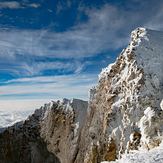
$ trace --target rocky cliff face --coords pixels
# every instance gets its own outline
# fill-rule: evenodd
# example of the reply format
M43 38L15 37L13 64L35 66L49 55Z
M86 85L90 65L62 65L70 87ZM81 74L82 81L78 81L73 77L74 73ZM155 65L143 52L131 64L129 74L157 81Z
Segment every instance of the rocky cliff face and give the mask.
M64 100L62 101L64 102L55 102L48 108L50 108L46 113L41 124L41 137L46 141L48 150L52 152L60 159L61 163L73 163L75 160L78 153L79 147L78 145L80 141L81 137L80 138L81 132L81 128L82 130L85 120L85 119L87 112L88 103L85 101L74 99L72 100L74 101Z
M47 146L43 139L40 136L40 121L45 113L45 109L39 109L41 110L36 110L34 114L29 117L28 119L23 122L16 123L16 124L1 131L0 136L0 162L3 163L59 163L59 161L57 157L53 154L47 150Z
M86 137L88 138L81 141L80 148L81 152L79 152L77 162L83 162L87 163L92 162L96 163L105 160L111 161L121 156L126 151L137 149L141 146L142 147L150 149L156 146L161 142L162 128L163 120L162 122L163 112L160 106L161 101L163 98L163 76L162 72L163 68L163 50L162 46L163 42L163 35L162 33L144 29L145 28L138 28L131 33L131 41L127 48L123 50L119 57L117 58L116 62L110 65L100 73L99 78L99 82L92 92L88 116L85 128L82 134L82 138Z
M53 102L44 106L32 116L17 128L16 125L7 129L0 134L0 148L0 159L2 162L8 158L18 160L18 158L26 158L27 162L33 162L29 159L33 158L48 161L66 163L98 163L102 161L112 161L120 157L124 153L133 150L137 150L141 148L150 149L157 147L162 142L163 126L163 102L161 103L163 96L163 47L163 33L142 28L138 28L131 33L131 40L129 45L122 52L115 62L103 70L99 76L99 81L96 87L92 88L90 92L90 99L89 104L81 100L74 100L72 101L64 99L63 101ZM23 157L18 154L23 147ZM42 163L38 161L32 161L36 163ZM42 154L46 152L46 156ZM9 142L7 141L9 136ZM22 162L22 160L16 162Z
M84 123L87 111L88 106L88 102L76 99L71 100L63 99L63 101L52 102L48 104L46 104L35 112L33 115L29 116L29 118L23 122L15 123L17 124L2 130L1 128L0 139L0 162L3 163L58 163L62 162L64 163L73 162L77 154L78 150L78 143L80 140L80 133Z

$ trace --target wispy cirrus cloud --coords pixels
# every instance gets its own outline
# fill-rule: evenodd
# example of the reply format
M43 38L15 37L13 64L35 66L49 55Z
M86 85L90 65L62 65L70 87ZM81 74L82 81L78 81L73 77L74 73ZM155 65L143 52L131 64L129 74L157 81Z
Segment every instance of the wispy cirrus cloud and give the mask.
M41 77L29 78L25 78L10 80L1 84L0 89L0 98L3 99L14 99L20 99L26 97L27 99L36 98L61 98L65 97L70 98L76 97L86 99L88 98L88 90L96 83L97 77L96 75L86 74L88 75L74 75L54 76Z
M83 11L88 17L88 21L83 23L79 23L70 29L64 32L55 32L47 29L37 30L31 30L5 29L0 29L1 40L0 45L2 50L0 53L1 57L5 52L9 56L13 56L17 54L37 56L47 56L61 58L67 58L71 57L74 58L87 57L101 53L105 51L117 49L123 47L127 42L129 38L129 34L135 27L142 26L151 27L154 21L156 28L160 25L159 29L163 29L162 25L162 21L163 17L162 10L163 2L158 5L156 3L155 11L155 15L150 14L150 12L141 11L137 12L138 11L125 10L120 8L116 6L106 4L99 9L93 8L94 9L84 8Z
M3 8L1 9L6 8L14 9L21 8L21 6L19 2L15 1L8 1L4 2L0 2L0 8Z
M44 29L42 30L29 30L7 29L1 29L0 33L3 39L1 41L0 46L3 50L0 52L0 56L6 53L10 56L13 56L17 54L28 55L43 56L47 56L61 58L67 58L71 57L74 58L89 57L108 50L112 49L116 49L122 47L126 43L128 39L128 35L122 36L119 35L120 26L124 25L124 18L122 17L118 18L119 12L117 8L112 6L107 5L100 9L87 10L86 14L88 15L88 21L82 24L78 24L72 28L64 32L56 32Z
M161 30L163 29L163 14L162 10L163 6L163 1L158 0L154 7L153 6L154 1L150 0L150 3L138 0L132 0L139 5L140 5L140 9L138 8L134 10L133 6L130 6L131 9L126 10L118 6L107 4L104 5L99 8L79 7L79 10L86 14L89 20L81 23L79 22L75 25L66 31L62 32L56 32L49 29L44 29L36 30L26 29L4 28L0 28L0 37L1 35L0 44L0 58L3 66L0 65L1 71L11 70L11 73L22 74L22 70L24 75L25 76L40 75L42 71L49 69L57 70L62 69L69 70L74 72L78 72L82 71L82 66L83 68L85 63L81 64L80 59L95 56L100 54L105 53L116 50L123 47L128 43L129 37L129 33L135 28L139 26L144 26L150 28ZM33 60L31 62L32 57L41 58L39 57L53 58L51 59L58 58L67 59L72 58L77 61L73 61L70 63L65 61L61 63L56 62L50 63L44 63ZM11 1L11 7L15 8L21 6L20 2L15 1ZM10 6L4 2L0 2L0 7ZM152 7L152 12L148 10ZM7 62L6 67L3 65Z
M55 60L55 59L47 61L44 58L42 61L38 61L37 58L35 59L31 57L20 58L18 57L8 58L8 55L5 61L5 57L7 56L1 56L0 65L0 73L6 73L10 74L14 77L19 77L36 76L45 75L49 72L52 75L67 74L68 73L74 74L78 74L84 70L88 65L94 64L96 63L89 62L87 61L83 62L79 60L72 59L64 60ZM1 82L1 78L0 80Z

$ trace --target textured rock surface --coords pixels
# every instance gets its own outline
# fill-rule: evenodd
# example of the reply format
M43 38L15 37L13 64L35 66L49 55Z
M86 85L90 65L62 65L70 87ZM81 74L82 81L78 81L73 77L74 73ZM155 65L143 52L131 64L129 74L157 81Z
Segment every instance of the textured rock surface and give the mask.
M44 114L46 114L41 124L41 137L45 140L47 144L48 150L52 152L59 158L62 163L70 163L74 162L75 159L78 152L78 146L80 139L80 133L82 128L84 124L87 111L88 103L85 101L74 99L71 101L67 100L63 100L63 102L54 102L50 107L49 105L49 110Z
M8 128L1 133L0 134L0 162L3 163L59 163L59 161L55 155L49 152L45 143L41 138L39 129L40 127L39 123L45 111L45 110L41 109L40 110L36 110L34 114L29 117L28 119L23 122L20 122Z
M162 129L163 124L162 119L163 114L160 105L161 101L163 98L163 47L162 49L163 41L163 34L159 32L143 29L145 28L139 28L131 33L131 41L127 48L123 50L119 57L117 58L116 62L110 65L100 73L99 78L99 82L96 88L90 91L92 92L87 121L81 137L83 138L80 143L79 152L76 162L95 163L105 160L109 161L114 160L119 157L126 151L139 148L140 146L149 149L159 145L161 141Z

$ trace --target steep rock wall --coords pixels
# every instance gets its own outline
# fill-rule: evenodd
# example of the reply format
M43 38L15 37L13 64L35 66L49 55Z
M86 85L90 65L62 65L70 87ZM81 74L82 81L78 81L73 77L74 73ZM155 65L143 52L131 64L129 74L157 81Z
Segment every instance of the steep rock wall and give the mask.
M47 146L48 150L52 152L59 158L62 163L73 163L76 158L79 149L78 145L80 140L80 134L84 124L87 111L88 103L85 101L74 99L72 101L66 100L55 102L51 105L45 114L45 115L41 123L41 136L45 141L48 145Z

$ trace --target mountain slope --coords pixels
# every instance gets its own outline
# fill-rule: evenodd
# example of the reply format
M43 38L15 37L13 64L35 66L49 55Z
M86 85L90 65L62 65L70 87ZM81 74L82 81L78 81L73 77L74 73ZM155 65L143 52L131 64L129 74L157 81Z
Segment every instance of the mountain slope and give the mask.
M45 163L55 162L68 163L98 163L104 161L113 161L123 156L123 158L130 162L131 158L140 160L139 155L142 159L142 153L132 154L132 151L139 150L150 150L147 156L151 153L156 160L158 158L153 155L157 154L157 149L162 149L162 146L159 147L162 141L163 129L163 74L163 32L154 31L143 28L138 28L131 33L131 40L127 48L123 50L115 62L100 72L98 85L90 90L90 97L89 104L85 101L74 99L72 101L65 99L62 101L52 102L46 105L36 112L24 122L16 124L0 133L0 162L5 163L10 163L13 159L16 163L25 162L29 163L31 162L40 163L41 159ZM22 151L21 158L18 154ZM124 152L129 154L124 156Z
M82 127L85 120L88 104L86 101L75 99L71 101L63 98L63 101L52 102L44 105L44 106L37 110L23 122L19 122L12 126L2 130L0 134L0 162L3 163L52 163L67 162L67 158L69 162L73 160L76 154L77 150L77 144L79 140L80 131Z
M160 103L163 98L163 76L162 72L163 68L163 33L142 28L138 28L131 33L131 41L127 48L123 50L119 57L117 58L116 62L110 65L100 73L99 78L99 82L95 89L92 92L89 108L89 113L85 128L82 134L83 139L80 145L80 151L76 162L93 162L95 163L104 160L112 161L121 156L126 151L128 151L142 147L150 149L156 146L158 146L161 141L160 135L162 135L162 119L163 113L160 107ZM84 139L85 136L88 139Z

